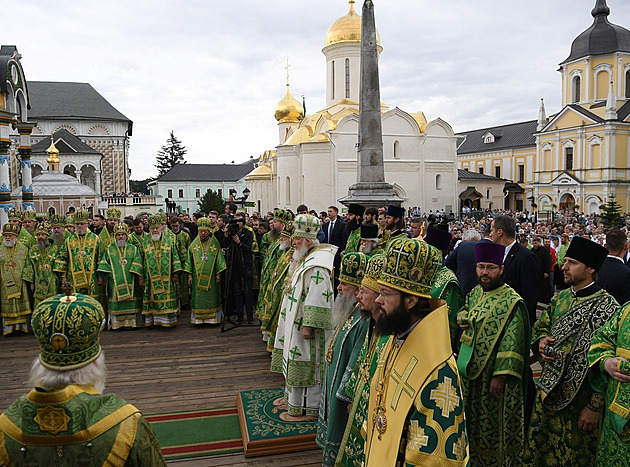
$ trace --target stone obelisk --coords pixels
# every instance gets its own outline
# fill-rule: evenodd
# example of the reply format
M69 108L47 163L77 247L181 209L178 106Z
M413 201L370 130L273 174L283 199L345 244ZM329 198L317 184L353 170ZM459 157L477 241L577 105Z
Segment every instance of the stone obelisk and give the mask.
M349 187L349 192L347 196L339 200L343 204L357 203L367 207L377 207L389 204L400 205L404 200L396 195L392 185L385 182L384 170L380 92L376 30L374 15L374 8L372 0L365 0L362 9L360 71L359 133L358 138L357 183Z

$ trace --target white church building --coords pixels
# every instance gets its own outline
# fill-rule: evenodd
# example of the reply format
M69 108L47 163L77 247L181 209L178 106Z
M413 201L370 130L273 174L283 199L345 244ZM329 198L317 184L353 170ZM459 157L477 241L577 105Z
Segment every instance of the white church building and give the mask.
M361 17L355 12L353 0L351 0L349 12L334 22L327 32L322 51L326 60L326 107L312 115L304 115L303 105L290 94L288 81L286 95L276 106L275 117L278 122L279 140L275 150L267 150L259 158L258 165L245 179L250 192L249 200L255 202L257 210L268 211L276 207L294 208L300 204L306 204L309 209L323 210L330 205L339 205L338 200L348 195L348 187L357 182L357 150L359 115ZM398 108L382 104L382 122L385 181L393 184L396 194L404 200L403 207L419 207L425 212L443 209L447 212L459 209L456 136L448 123L438 117L428 121L422 112L409 113ZM379 53L383 50L377 33Z

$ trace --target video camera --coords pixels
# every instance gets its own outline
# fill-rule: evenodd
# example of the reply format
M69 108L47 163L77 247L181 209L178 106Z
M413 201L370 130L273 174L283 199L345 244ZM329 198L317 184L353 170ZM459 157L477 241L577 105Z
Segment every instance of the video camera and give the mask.
M238 235L240 228L238 221L234 219L232 219L228 225L227 227L228 235L230 238L234 235Z

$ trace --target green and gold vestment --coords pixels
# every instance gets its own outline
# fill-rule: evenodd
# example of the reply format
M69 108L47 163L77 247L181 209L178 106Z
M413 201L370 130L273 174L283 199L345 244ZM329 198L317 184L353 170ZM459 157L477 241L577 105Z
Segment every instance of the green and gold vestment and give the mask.
M361 230L360 225L350 233L346 242L345 249L345 253L355 252L359 252L361 241Z
M264 295L262 299L264 304L263 310L263 314L259 315L261 323L261 330L268 334L267 349L271 353L273 350L273 345L278 324L278 320L283 293L283 288L287 277L288 271L291 261L291 248L283 251L276 265L269 278L269 285L264 290Z
M613 466L618 467L630 467L630 426L628 422L630 418L630 383L622 383L610 377L605 369L606 360L616 357L623 357L630 362L630 301L595 333L588 356L592 371L591 383L596 391L601 391L605 393L606 410L597 453L596 466L601 467ZM618 364L618 371L630 375L630 364L621 360Z
M430 294L432 298L445 300L448 308L449 320L449 324L452 348L456 349L458 345L459 333L459 327L457 324L457 315L464 303L465 298L461 290L458 279L453 271L443 265L438 274L434 283Z
M143 302L143 316L163 316L158 320L162 326L174 326L176 322L176 314L178 310L177 296L175 290L175 286L172 280L176 273L182 270L179 256L175 242L175 237L171 231L170 235L162 234L159 241L153 241L150 235L146 235L142 250L146 284L144 289ZM147 321L152 322L152 318Z
M216 276L226 269L226 262L220 244L213 234L203 243L198 235L187 250L184 267L186 284L190 273L192 277L191 323L196 324L206 323L215 324L220 322L217 313L222 309L220 282L216 281Z
M59 249L56 244L51 243L42 251L37 244L31 247L29 251L29 259L31 267L25 269L25 273L23 276L25 280L34 284L34 290L33 295L35 307L43 300L59 293L60 282L58 273L53 272L58 254Z
M82 293L98 300L101 299L101 287L97 284L96 271L100 258L100 244L99 237L92 232L88 230L85 235L71 234L64 242L59 251L55 265L54 272L59 272L72 285L74 293Z
M18 329L28 333L28 320L31 313L27 284L23 277L29 277L30 272L26 270L30 267L28 248L18 240L13 248L9 248L0 242L0 314L2 318L3 334L6 335Z
M179 298L181 307L186 307L190 306L191 293L190 288L188 285L188 276L185 274L179 274L176 286L176 293ZM191 243L190 237L188 233L180 229L177 233L170 231L175 235L178 254L183 266L188 254L188 249Z
M277 264L280 257L283 252L280 249L280 236L278 236L274 242L269 245L266 256L263 260L261 271L259 294L256 308L259 318L268 314L269 313L266 309L266 303L264 299L267 289L270 285L272 279L271 275Z
M588 378L589 369L587 355L594 334L619 309L619 305L610 294L593 285L575 293L570 289L565 289L554 296L551 303L534 325L532 336L532 349L538 357L538 341L549 335L556 340L546 354L554 357L554 361L546 362L541 359L542 373L536 384L537 388L524 455L524 466L541 466L594 465L600 432L600 427L593 431L583 431L578 428L578 419L585 406L599 412L603 407L603 396L590 385Z
M102 395L90 386L69 385L55 392L45 392L35 389L12 404L0 417L0 465L7 466L36 465L91 466L166 466L159 444L149 424L135 407L113 394Z
M460 314L463 323L468 324L469 328L462 332L457 362L462 381L462 389L466 412L471 461L471 465L496 466L521 466L525 435L525 402L529 356L530 328L527 309L522 299L510 286L504 284L493 290L485 292L479 284L467 295L465 305ZM502 377L505 381L503 394L491 394L489 390L493 377Z
M117 329L123 327L136 327L141 325L138 318L142 310L142 289L139 284L139 279L144 276L144 269L140 252L135 246L129 242L121 249L114 240L104 251L102 259L99 263L97 271L107 276L108 288L107 286L108 299L109 329Z

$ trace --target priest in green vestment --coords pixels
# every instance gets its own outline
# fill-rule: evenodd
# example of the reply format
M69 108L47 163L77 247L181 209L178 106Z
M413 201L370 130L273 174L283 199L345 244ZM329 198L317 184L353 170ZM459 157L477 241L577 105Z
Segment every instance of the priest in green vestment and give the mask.
M31 234L22 226L23 212L13 208L8 211L8 218L10 223L19 227L18 241L25 245L28 250L33 244L33 238Z
M65 226L66 230L65 235L65 239L75 234L76 227L74 219L74 213L67 216L66 217L66 224Z
M443 300L431 299L430 291L442 264L441 254L425 242L407 238L395 237L388 242L385 268L378 281L380 293L375 302L381 307L374 327L377 333L390 336L383 350L371 383L368 409L366 420L365 467L376 467L400 465L426 466L433 465L466 466L470 462L460 378L451 346L447 306Z
M186 285L191 287L191 324L217 324L221 322L222 300L220 283L222 271L226 270L226 262L219 242L211 231L212 227L209 218L201 218L197 220L198 235L186 251L184 270L186 274Z
M265 314L260 316L261 326L262 332L268 334L267 349L269 352L273 352L273 345L278 324L278 319L280 312L280 307L283 296L283 291L284 285L288 277L288 272L291 261L291 256L293 252L291 248L292 237L294 229L293 224L288 222L281 233L279 249L282 253L277 262L270 276L269 286L265 290L265 297L263 297Z
M142 327L142 286L144 286L144 269L139 249L128 240L129 229L126 223L119 223L114 226L112 233L114 240L104 251L97 270L100 284L107 280L108 308L108 328L112 330L123 328L130 328Z
M171 231L175 236L176 244L179 256L183 266L188 254L188 250L191 244L190 235L182 229L182 221L177 217L172 217L170 223ZM187 274L179 274L176 286L176 292L179 299L180 309L189 309L191 302L191 291L188 283L189 277Z
M374 255L385 253L381 245L381 240L378 236L378 224L362 224L360 228L360 237L361 235L359 251L364 254L369 258Z
M323 450L322 465L333 467L335 462L348 418L348 406L351 402L345 390L361 350L369 324L369 318L362 313L357 301L357 295L367 264L367 258L363 253L351 252L342 256L337 297L335 299L333 310L333 323L335 327L327 347L325 376L322 387L322 394L320 402L316 442Z
M50 240L55 244L58 250L60 249L67 236L69 234L66 229L66 225L67 221L66 216L61 214L54 214L50 216L50 221L49 221L51 228Z
M0 246L0 316L2 321L3 335L18 331L28 333L31 310L28 292L28 284L22 277L29 277L27 270L30 266L28 255L28 248L17 239L21 228L18 224L10 223L3 226L3 240Z
M30 245L27 245L29 248L34 245L35 245L37 241L35 229L37 225L37 213L33 210L27 210L22 212L22 229L26 231L31 237Z
M346 224L345 226L347 238L344 252L347 253L360 251L361 241L361 232L362 218L365 211L365 207L358 204L350 204L348 207L348 212L346 218Z
M76 211L72 216L76 231L66 239L59 251L54 271L61 274L61 281L62 289L68 282L72 287L74 292L89 295L98 300L102 300L101 293L101 287L97 282L96 271L100 258L101 251L99 237L88 229L89 212L85 211Z
M376 254L369 258L357 295L359 306L362 314L368 321L368 325L358 358L344 388L344 395L339 395L349 402L348 419L343 433L335 462L335 466L358 466L363 465L365 436L362 430L367 415L371 380L376 370L383 347L389 340L389 336L379 336L374 331L374 325L381 308L376 306L375 301L380 292L378 282L385 265L386 257L382 254Z
M114 227L120 222L122 214L120 210L113 207L106 210L106 223L104 227L101 231L99 235L100 242L101 248L101 256L108 248L114 241Z
M605 415L597 451L596 466L601 467L613 466L618 467L630 467L630 389L630 301L595 333L588 355L589 362L593 376L591 380L595 390L604 392L606 408Z
M556 294L551 303L534 325L531 342L535 357L539 357L542 365L542 374L536 382L537 391L531 418L523 463L528 466L594 466L599 438L601 417L604 406L604 394L590 383L587 355L594 333L618 312L619 306L612 296L597 286L595 279L596 272L607 258L608 250L596 243L580 237L574 237L566 253L563 269L565 284L571 287Z
M30 392L18 398L0 417L0 466L77 466L81 465L100 466L166 466L158 441L151 427L136 407L112 393L103 394L107 374L104 355L98 338L105 322L104 310L97 301L88 296L79 294L70 296L56 295L41 302L33 313L33 331L39 342L40 352L30 369Z
M29 257L30 267L25 269L23 276L25 280L31 284L31 291L33 296L34 306L36 306L43 300L59 293L60 283L59 274L53 272L58 252L58 246L55 242L49 241L51 230L51 226L49 222L41 222L36 227L34 232L37 243L29 249Z
M525 435L525 402L529 355L530 328L527 309L521 297L502 280L504 245L482 242L475 245L476 274L479 284L467 295L465 306L459 313L458 322L463 331L458 352L457 362L462 381L463 396L466 409L471 465L496 466L521 466Z
M144 242L144 238L150 234L144 231L144 224L141 218L137 218L133 220L132 230L129 236L128 240L138 248L142 248Z
M261 275L260 279L259 292L256 308L259 319L263 316L268 316L271 312L266 309L267 305L265 298L268 289L271 285L272 279L271 275L276 266L279 259L283 252L280 248L280 233L284 230L285 226L293 220L293 215L290 211L282 209L275 209L273 218L270 222L270 229L269 233L271 242L268 247L265 255L262 259ZM263 340L268 343L269 337L267 331L263 331Z
M146 236L142 249L143 261L145 269L145 284L143 298L143 314L146 326L158 325L165 327L174 327L177 323L178 304L175 289L175 283L182 268L174 236L171 232L169 236L164 232L165 218L154 214L148 220L150 235Z

